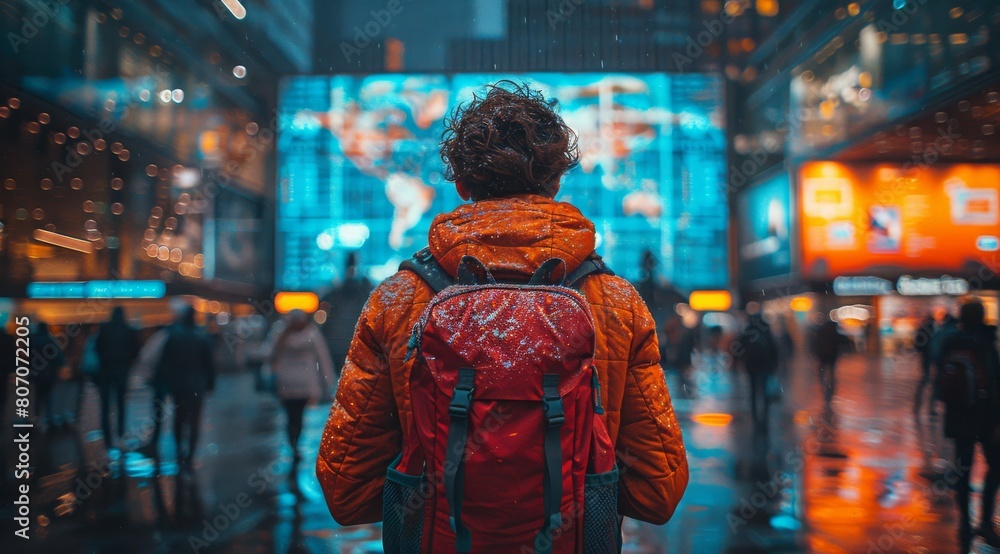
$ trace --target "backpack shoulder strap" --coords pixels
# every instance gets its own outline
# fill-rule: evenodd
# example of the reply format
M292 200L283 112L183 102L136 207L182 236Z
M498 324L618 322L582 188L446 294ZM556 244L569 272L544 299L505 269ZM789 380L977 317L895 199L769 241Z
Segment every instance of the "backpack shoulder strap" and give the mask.
M594 252L579 266L566 277L566 286L576 289L579 289L587 276L594 274L599 274L616 275L604 262L602 258Z
M448 274L431 253L429 249L425 247L419 251L411 258L402 262L399 267L399 270L408 270L414 272L426 283L431 287L435 294L453 284L457 281Z

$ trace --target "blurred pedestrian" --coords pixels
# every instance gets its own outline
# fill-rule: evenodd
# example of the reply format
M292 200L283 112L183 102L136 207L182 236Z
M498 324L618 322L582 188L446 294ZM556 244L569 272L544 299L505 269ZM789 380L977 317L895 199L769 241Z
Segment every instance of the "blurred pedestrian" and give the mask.
M721 325L709 325L706 330L707 339L704 343L705 347L702 352L702 358L713 373L719 372L730 368L729 352L727 347L729 343L725 330Z
M682 389L681 393L688 398L692 398L694 394L694 384L691 376L693 355L695 344L695 334L692 330L685 326L681 317L676 316L666 319L663 328L663 341L661 345L661 362L665 371L677 371Z
M836 365L839 357L849 340L846 336L841 333L837 322L827 318L813 331L813 351L818 361L818 372L821 385L824 395L825 402L830 403L834 395L836 387Z
M980 526L977 533L990 545L1000 549L1000 539L994 526L995 499L1000 485L1000 353L996 350L997 328L985 324L985 308L978 299L972 299L961 306L957 331L945 338L937 361L939 375L936 383L946 407L944 429L947 437L955 440L955 465L959 474L955 488L960 514L959 537L963 553L970 551L972 536L969 504L971 471L975 456L975 444L980 443L988 467L981 495Z
M943 346L947 339L960 331L959 319L949 312L945 312L942 322L938 327L931 339L930 349L929 353L935 366L941 357ZM933 388L933 399L939 399L939 392L937 387L936 379Z
M740 335L738 347L733 349L747 374L750 380L750 412L755 428L767 430L771 404L770 383L778 366L778 343L770 326L759 311L748 308L750 312L749 318Z
M664 341L661 347L661 353L664 369L671 370L676 370L683 373L690 369L695 345L695 337L693 331L685 326L681 317L676 316L666 320L664 324Z
M174 422L174 436L177 460L182 470L190 470L199 435L203 402L207 393L214 390L216 377L213 356L212 341L195 325L195 310L189 306L184 308L175 323L168 328L159 362L156 368L154 378L158 398L170 397L175 405ZM157 425L154 430L153 443L155 448L158 442L161 425ZM185 434L187 439L186 449L184 442Z
M85 325L77 326L64 327L64 338L62 342L66 362L58 368L55 377L50 394L50 408L48 415L52 428L69 429L77 422L82 401L83 383L83 375L81 369L89 328Z
M655 321L661 321L660 305L659 301L660 283L658 282L657 271L658 261L650 249L645 249L642 254L640 261L640 273L641 277L635 286L640 296L646 304Z
M749 378L750 386L751 414L756 429L768 430L770 401L769 384L778 366L779 356L777 342L770 326L760 313L751 313L747 324L740 335L738 348L734 349L738 356Z
M334 383L332 365L327 345L320 331L311 323L309 315L300 310L293 310L282 320L276 322L265 346L270 368L275 377L276 392L281 400L287 419L287 437L293 453L293 468L297 467L300 460L298 445L303 426L304 409L312 401L329 402L332 398L332 390Z
M675 308L677 304L687 302L687 298L676 290L669 281L664 278L658 271L659 261L651 250L645 248L640 259L640 278L635 287L641 297L646 304L658 327L676 316Z
M933 362L932 347L933 338L938 329L938 323L932 313L928 313L921 323L914 335L913 342L913 347L920 359L921 377L917 385L913 410L915 415L919 417L925 394L924 389L931 383Z
M95 339L95 350L99 363L99 369L95 379L100 395L101 426L106 448L111 449L117 442L120 446L121 439L126 429L126 406L125 401L128 385L129 370L139 354L141 345L138 331L127 323L124 309L119 306L113 309L110 321L101 324ZM111 415L112 399L117 412L115 420L116 425L112 428Z
M334 370L339 378L341 367L344 363L359 318L374 285L363 275L359 275L357 255L352 252L347 255L344 280L324 297L324 301L328 306L327 318L323 325L323 335L329 350L329 355L334 363Z
M31 370L31 378L36 394L35 404L36 416L42 426L49 426L52 422L53 408L51 404L51 394L54 386L59 378L60 371L66 364L66 359L63 350L51 332L47 323L39 321L36 325L35 332L30 336L31 354L30 360Z

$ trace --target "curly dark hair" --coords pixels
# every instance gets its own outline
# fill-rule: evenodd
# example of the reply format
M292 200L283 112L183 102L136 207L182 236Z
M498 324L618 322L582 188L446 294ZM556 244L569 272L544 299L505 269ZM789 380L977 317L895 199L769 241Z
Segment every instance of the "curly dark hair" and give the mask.
M474 200L532 193L553 196L561 176L579 162L577 135L565 123L539 91L531 90L527 85L505 80L488 86L484 96L474 95L470 104L458 106L447 120L440 153L446 166L446 178L451 181L462 182Z

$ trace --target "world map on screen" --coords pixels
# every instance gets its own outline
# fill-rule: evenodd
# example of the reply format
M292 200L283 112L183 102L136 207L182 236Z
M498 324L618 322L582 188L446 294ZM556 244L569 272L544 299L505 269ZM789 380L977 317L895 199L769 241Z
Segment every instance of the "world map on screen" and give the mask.
M437 75L320 76L296 77L283 82L279 143L279 285L294 288L318 289L328 285L341 272L338 262L347 251L358 251L371 277L378 279L390 274L396 264L423 246L432 217L461 203L452 183L445 180L439 148L447 117L460 105L483 93L486 85L505 79L529 85L557 103L558 112L579 136L580 164L564 177L559 199L576 205L597 224L601 245L598 250L628 274L637 268L643 251L649 249L661 260L661 276L684 287L725 286L725 259L724 128L718 79L701 75L605 74Z

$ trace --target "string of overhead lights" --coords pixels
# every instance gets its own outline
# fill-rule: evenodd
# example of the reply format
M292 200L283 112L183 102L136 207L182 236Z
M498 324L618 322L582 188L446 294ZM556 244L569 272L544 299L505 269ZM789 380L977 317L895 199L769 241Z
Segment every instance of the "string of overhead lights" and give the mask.
M910 155L938 157L978 160L988 159L989 153L988 147L1000 124L1000 90L990 90L973 98L962 100L915 123L895 125L892 130L879 130L872 135L871 143L878 154L885 154L895 151L908 150ZM755 134L736 134L733 139L733 149L740 156L762 151L773 153L783 149L787 131L767 130ZM819 134L825 137L833 135L837 129L833 123L837 111L848 105L841 97L814 102L809 107L812 122L827 122L820 126L814 126L802 141L810 146ZM796 77L808 86L812 86L816 78L811 71L805 71ZM863 72L858 75L856 87L870 84L870 78ZM871 89L859 88L860 93Z
M192 254L186 253L182 247L175 244L176 234L179 224L179 218L189 213L197 213L197 210L190 210L192 202L190 193L184 192L179 195L177 202L166 211L158 204L152 208L140 246L148 257L161 263L185 277L197 279L202 278L204 266L204 254L199 252ZM170 179L182 179L188 169L179 164L171 168L160 168L155 164L148 164L145 169L146 176L157 178L158 200L166 200L169 204L170 194Z
M198 252L191 255L178 246L173 245L179 217L191 212L191 195L187 192L180 194L176 203L168 208L171 212L165 215L161 202L170 200L169 179L190 180L191 170L181 165L159 169L154 163L146 166L146 175L152 178L158 177L157 205L152 208L141 245L148 257L185 277L200 279L204 268L204 253ZM102 133L81 131L76 125L62 130L49 132L49 140L61 146L80 140L75 145L67 146L67 157L73 157L75 168L84 156L107 150L121 162L128 162L132 157L132 151L118 140L109 145ZM122 41L129 41L137 47L143 47L149 57L168 65L173 64L173 54L157 44L148 44L146 36L140 32L134 32L123 24L116 33ZM99 227L97 220L91 217L84 222L84 230L93 250L119 247L120 241L116 236L105 237ZM157 98L165 104L171 103L180 104L185 101L185 91L179 88L166 88L157 92L145 88L137 94L138 100L145 103ZM51 114L42 111L22 128L30 134L39 135L52 121ZM120 7L95 14L96 22L102 25L123 20L124 12ZM40 222L46 219L46 213L40 206L30 211L25 208L15 209L15 218L22 220L30 218ZM8 118L21 107L21 99L12 96L0 109L0 119ZM81 204L85 214L105 213L106 203L88 199ZM113 216L121 216L127 210L123 202L114 202L107 208ZM77 192L85 189L83 178L75 177L69 180L69 187ZM237 64L232 71L234 77L241 80L247 78L247 68ZM109 183L111 190L118 191L124 189L125 183L120 177L113 177ZM41 189L47 191L55 187L51 178L43 178L39 184ZM104 105L105 111L112 112L117 108L116 98L109 98ZM213 52L207 60L214 65L222 64L222 55ZM245 126L245 132L251 136L256 135L257 125L252 122ZM18 183L13 179L6 179L3 184L5 189L14 190ZM42 230L56 234L56 223L46 222ZM230 9L240 10L242 6L236 1ZM197 185L196 181L185 188Z
M164 209L158 204L152 208L143 237L142 248L150 257L183 276L195 279L203 278L204 253L186 254L182 248L169 244L178 225L178 218L190 213L191 195L184 191L164 219ZM84 221L85 240L59 234L55 223L48 222L32 236L37 240L41 237L56 237L42 241L57 246L71 245L73 250L89 253L107 248L117 249L120 244L120 238L102 233L97 220L92 215ZM122 162L131 160L131 152L122 142L114 141L109 145L103 137L94 139L75 125L61 130L49 130L49 140L58 145L65 145L74 140L81 140L74 147L66 149L69 156L76 155L78 159L99 152L107 151ZM179 164L169 169L150 164L146 168L146 176L158 178L158 200L169 199L169 178L182 178L191 169ZM86 214L99 214L109 212L114 216L121 216L127 211L123 202L112 202L109 207L103 202L87 199L82 202L82 211ZM35 114L31 121L22 125L23 129L33 135L41 134L44 126L52 124L52 117L47 111ZM31 209L22 207L14 210L14 217L19 220L44 221L48 215L42 207ZM0 119L7 119L23 106L18 97L10 97L0 110ZM86 188L83 178L73 177L67 182L70 189L80 192ZM109 190L118 191L125 189L125 180L116 176L109 180ZM55 185L51 178L45 177L38 183L42 191L51 191ZM18 189L16 179L8 178L3 181L4 189L10 191ZM162 222L164 232L158 232ZM79 162L74 162L73 167L79 166Z

